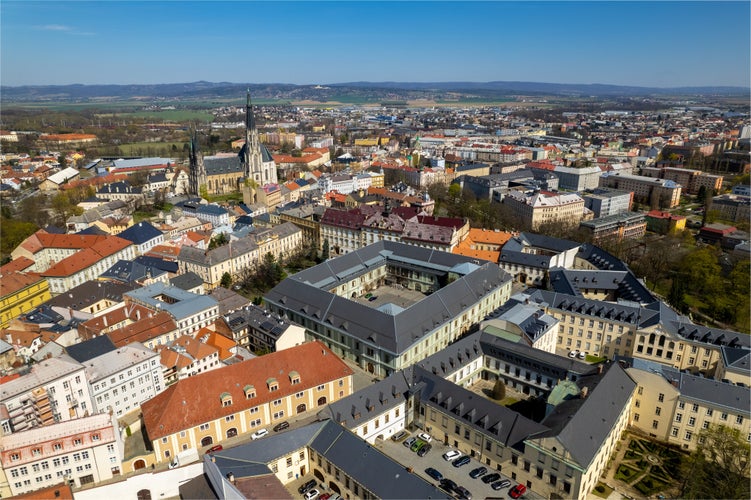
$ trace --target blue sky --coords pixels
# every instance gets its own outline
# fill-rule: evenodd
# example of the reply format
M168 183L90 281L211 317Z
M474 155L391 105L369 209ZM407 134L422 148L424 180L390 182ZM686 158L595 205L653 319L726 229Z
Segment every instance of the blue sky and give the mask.
M20 1L2 0L0 7L0 84L9 85L176 83L204 80L214 82L320 84L357 81L524 81L566 83L597 83L664 87L706 85L750 86L750 5L749 1L724 2L573 2L431 2L371 1L349 2L154 1L142 2Z

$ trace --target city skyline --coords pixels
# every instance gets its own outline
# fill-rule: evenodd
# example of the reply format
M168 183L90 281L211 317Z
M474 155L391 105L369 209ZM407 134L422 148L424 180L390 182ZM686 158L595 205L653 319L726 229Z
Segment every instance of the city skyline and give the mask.
M588 84L592 83L654 87L715 86L750 87L749 2L395 2L118 2L4 2L0 5L1 85L145 84L211 81L305 84L323 84L361 81L382 82L519 81Z

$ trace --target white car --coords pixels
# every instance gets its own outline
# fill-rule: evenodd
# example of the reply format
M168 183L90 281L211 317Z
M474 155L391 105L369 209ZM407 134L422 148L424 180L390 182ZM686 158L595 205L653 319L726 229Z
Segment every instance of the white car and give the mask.
M312 500L318 497L320 493L318 489L314 488L306 492L304 496L305 500Z
M252 434L251 439L254 440L259 439L267 435L268 433L267 429L263 428L265 429L260 429Z
M579 359L585 359L587 355L587 353L583 351L581 351L578 355Z
M573 350L569 352L568 356L572 358L576 358L579 353L579 351L577 350Z
M417 437L423 441L427 443L429 443L432 441L432 437L429 434L425 433L419 433Z
M446 461L450 461L460 456L462 454L458 451L454 450L450 450L443 454L443 459Z

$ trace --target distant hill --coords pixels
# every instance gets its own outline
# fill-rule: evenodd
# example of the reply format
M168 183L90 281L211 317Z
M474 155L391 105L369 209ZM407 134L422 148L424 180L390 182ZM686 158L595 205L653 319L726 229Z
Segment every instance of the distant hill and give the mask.
M465 98L502 99L517 95L581 96L615 97L687 95L748 96L751 90L743 87L686 87L664 88L626 86L599 84L565 84L530 82L361 82L338 83L322 85L299 85L272 83L266 84L249 84L199 81L190 83L139 85L94 85L0 86L0 99L3 103L20 102L41 102L137 100L151 101L162 99L169 100L244 99L245 91L250 88L253 98L267 100L294 101L307 100L323 102L336 101L352 103L385 100L429 99L434 100Z

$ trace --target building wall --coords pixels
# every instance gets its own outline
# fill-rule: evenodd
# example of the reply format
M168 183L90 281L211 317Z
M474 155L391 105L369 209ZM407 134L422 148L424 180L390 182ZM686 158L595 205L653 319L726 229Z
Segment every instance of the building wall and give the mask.
M34 430L23 433L24 437L28 436L28 441L18 445L18 434L5 439L1 438L2 446L0 460L7 476L10 495L25 494L37 489L48 487L66 481L73 481L76 486L100 482L120 474L120 466L124 448L115 420L103 415L97 415L81 421L81 429L68 433L58 425L50 428L45 432Z
M30 311L51 298L48 282L40 278L38 281L16 291L0 297L0 329L6 329L11 320Z
M129 366L117 372L100 379L93 379L89 381L92 389L92 398L95 402L96 411L102 412L111 410L116 417L120 417L132 410L137 408L144 402L162 391L166 386L163 377L163 373L159 354L155 353L152 357L145 359L137 364Z
M251 434L262 428L267 428L298 414L297 408L301 403L306 405L305 413L311 415L313 410L351 394L353 389L352 376L350 375L297 393L283 396L276 400L208 422L178 432L152 441L154 452L158 462L168 462L180 452L191 448L198 449L202 448L202 440L210 438L210 445L220 443L232 435L231 429L235 430L238 436ZM318 404L321 397L326 397L326 403Z

